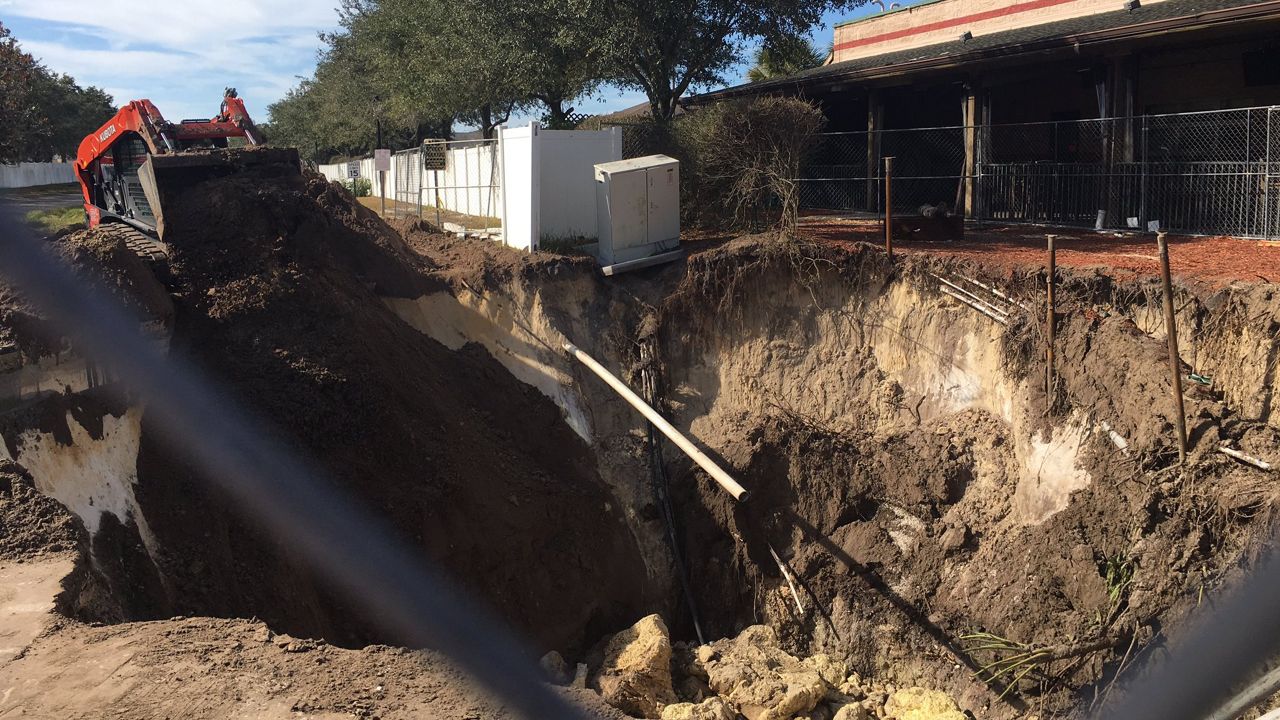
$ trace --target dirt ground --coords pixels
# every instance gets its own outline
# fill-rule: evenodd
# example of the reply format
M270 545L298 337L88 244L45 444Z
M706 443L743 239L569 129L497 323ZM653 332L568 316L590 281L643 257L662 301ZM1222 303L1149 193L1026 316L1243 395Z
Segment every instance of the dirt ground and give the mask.
M353 718L468 720L514 720L518 717L468 683L468 679L437 654L380 646L346 650L315 641L275 634L260 621L204 618L178 618L95 627L67 620L49 625L12 661L0 663L0 716L75 720L95 718L316 718ZM595 717L610 720L626 718L586 690L561 690Z
M1158 276L1159 265L1154 234L1099 232L1074 228L1049 228L1020 225L986 224L967 228L963 242L924 242L896 239L895 249L905 254L928 253L971 260L989 267L1016 269L1045 266L1046 262L1046 234L1056 234L1056 261L1059 267L1095 269L1117 279ZM1280 247L1240 238L1169 235L1171 272L1183 282L1203 284L1211 289L1234 283L1280 283ZM857 242L884 243L881 221L814 215L802 219L802 230L818 239L840 243Z

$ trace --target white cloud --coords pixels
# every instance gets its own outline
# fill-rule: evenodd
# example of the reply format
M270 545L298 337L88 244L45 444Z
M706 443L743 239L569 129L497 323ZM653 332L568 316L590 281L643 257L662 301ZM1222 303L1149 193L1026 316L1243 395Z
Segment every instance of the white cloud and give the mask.
M19 40L24 48L53 70L74 76L81 84L99 86L111 93L119 105L138 98L151 98L169 120L208 116L217 111L224 85L237 86L256 119L266 120L266 108L296 83L296 76L310 74L320 45L317 33L337 26L336 0L227 0L214 4L118 0L2 0L6 14L35 21Z
M217 3L123 0L12 0L6 7L6 13L16 16L107 31L107 40L147 43L178 49L196 50L199 46L221 41L233 41L256 37L310 33L334 26L337 18L333 0L223 0Z

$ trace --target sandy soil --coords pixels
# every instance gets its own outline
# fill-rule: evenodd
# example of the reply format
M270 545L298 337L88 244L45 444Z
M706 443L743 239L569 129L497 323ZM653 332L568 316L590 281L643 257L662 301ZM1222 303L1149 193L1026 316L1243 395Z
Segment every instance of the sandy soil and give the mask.
M469 684L469 680L438 655L376 645L349 651L314 641L273 634L263 623L252 620L185 618L104 626L85 625L45 612L16 617L7 612L10 603L0 599L0 676L0 716L67 720L97 718L354 718L466 720L513 720L518 717ZM65 558L22 566L33 591L56 589L71 560ZM610 719L626 717L603 705L593 693L566 689L562 691L596 717ZM28 602L28 606L51 606L50 595ZM10 579L9 569L0 563L0 578Z

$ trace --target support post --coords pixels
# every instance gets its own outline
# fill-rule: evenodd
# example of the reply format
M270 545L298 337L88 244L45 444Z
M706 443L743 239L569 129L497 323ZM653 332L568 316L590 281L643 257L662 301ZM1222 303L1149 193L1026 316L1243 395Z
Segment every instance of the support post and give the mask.
M1167 232L1159 231L1157 237L1163 292L1163 305L1167 337L1175 417L1175 424L1178 438L1179 464L1185 464L1187 452L1187 437L1184 402L1181 378L1181 367L1177 336L1175 312L1170 270L1167 237Z
M893 255L892 236L892 179L893 157L884 157L884 187L885 205L884 212L885 244L886 252L891 260Z
M961 213L964 218L973 219L975 215L976 195L977 140L978 127L977 110L978 92L971 84L966 86L962 105L964 124L964 157L962 187L962 206Z
M875 199L878 188L875 174L878 170L880 149L880 134L882 130L883 118L883 109L879 91L873 88L868 91L868 98L866 150L866 202L865 209L870 212L875 210L876 204Z
M1056 235L1050 234L1046 236L1047 242L1047 286L1046 309L1046 384L1047 410L1051 410L1054 403L1056 380L1056 292Z
M723 470L655 410L623 383L595 360L572 344L567 342L562 345L564 350L583 364L604 381L706 472L725 490L740 502L746 502L749 497L748 491Z

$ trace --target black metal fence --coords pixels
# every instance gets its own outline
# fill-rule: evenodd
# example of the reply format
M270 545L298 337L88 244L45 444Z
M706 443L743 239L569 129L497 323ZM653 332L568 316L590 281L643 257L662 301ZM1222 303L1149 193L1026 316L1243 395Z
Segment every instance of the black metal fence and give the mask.
M925 205L967 209L968 217L988 221L1141 229L1161 228L1182 232L1272 238L1280 236L1280 106L1231 110L1104 119L967 127L963 126L822 134L800 179L803 208L882 213L884 157L894 157L894 212L915 212Z

